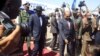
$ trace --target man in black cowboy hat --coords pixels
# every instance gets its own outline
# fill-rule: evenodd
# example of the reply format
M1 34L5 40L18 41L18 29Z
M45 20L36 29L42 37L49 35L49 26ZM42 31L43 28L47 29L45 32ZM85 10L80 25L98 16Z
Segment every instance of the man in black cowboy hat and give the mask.
M47 22L47 17L46 19L45 15L42 14L43 9L44 10L41 6L37 6L36 9L33 9L37 12L35 14L31 15L29 20L29 24L31 28L32 33L31 31L31 33L33 38L34 45L34 49L32 51L31 56L37 56L37 53L39 53L39 56L42 56L42 51L44 47L45 40L45 36L47 29L46 30Z

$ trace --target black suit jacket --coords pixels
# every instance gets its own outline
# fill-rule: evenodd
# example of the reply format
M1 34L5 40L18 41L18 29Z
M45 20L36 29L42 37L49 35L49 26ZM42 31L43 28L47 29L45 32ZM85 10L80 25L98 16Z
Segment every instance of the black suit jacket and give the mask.
M50 32L53 33L58 33L58 26L57 22L56 17L51 17L51 23L50 21L51 25Z
M47 21L48 23L46 16L45 15L41 15L42 21L42 25L41 27L40 20L40 19L37 14L33 14L30 16L29 23L29 24L31 28L32 37L33 36L35 41L39 41L41 36L44 37L46 33L47 29L46 25L47 27Z
M68 21L70 22L70 29L68 29L68 25L67 20L63 19L62 18L59 22L58 26L59 28L59 36L60 34L59 40L63 40L66 39L70 40L74 38L73 37L75 33L73 22L70 18Z

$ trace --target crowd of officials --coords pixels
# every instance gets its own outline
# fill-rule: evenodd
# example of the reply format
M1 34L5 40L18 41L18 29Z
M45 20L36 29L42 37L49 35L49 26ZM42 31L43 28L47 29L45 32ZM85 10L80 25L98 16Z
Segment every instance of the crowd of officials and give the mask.
M72 11L69 7L65 7L65 6L60 8L56 8L54 12L50 13L51 14L47 16L42 13L45 10L41 7L43 6L36 6L36 8L32 11L33 10L29 10L30 3L27 3L23 4L24 8L25 9L20 9L21 4L21 0L2 0L2 2L0 1L0 35L0 56L24 56L23 51L23 45L26 40L27 44L29 56L43 56L43 49L45 46L45 42L47 37L46 36L47 31L47 27L50 23L50 33L52 33L53 38L49 46L49 49L53 50L57 50L58 49L60 56L64 56L64 52L66 49L67 53L67 56L100 56L100 8L98 8L98 15L90 12L86 4L84 6L86 9L86 11L82 10L82 7L78 8L74 8ZM10 19L12 23L16 26L10 34L9 34L5 36L4 33L6 29L7 31L7 25L10 26L9 23L11 22L3 22L3 20L1 19L7 20L5 19ZM30 29L28 34L26 36L22 36L24 33L21 32L22 28L20 25L22 23L27 24L29 29ZM30 46L30 41L32 41L34 46L34 47L31 51ZM50 20L50 22L47 21Z

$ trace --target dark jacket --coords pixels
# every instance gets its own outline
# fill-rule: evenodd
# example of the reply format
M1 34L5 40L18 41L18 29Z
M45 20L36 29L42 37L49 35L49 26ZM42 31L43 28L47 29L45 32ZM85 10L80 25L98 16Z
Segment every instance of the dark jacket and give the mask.
M59 31L60 39L64 39L62 40L66 39L70 40L74 38L73 37L75 33L73 22L70 18L69 20L70 24L70 29L68 29L68 25L67 20L63 19L62 18L59 22L58 27L59 27Z
M41 15L42 21L42 27L40 24L40 20L38 16L36 15L38 14L32 14L30 17L29 22L29 26L31 27L31 31L33 38L34 36L35 41L39 41L39 40L41 36L39 35L45 36L47 30L46 25L47 27L47 20L45 16L43 15Z
M53 33L58 33L58 26L57 22L56 17L51 17L51 23L50 21L51 25L50 32Z

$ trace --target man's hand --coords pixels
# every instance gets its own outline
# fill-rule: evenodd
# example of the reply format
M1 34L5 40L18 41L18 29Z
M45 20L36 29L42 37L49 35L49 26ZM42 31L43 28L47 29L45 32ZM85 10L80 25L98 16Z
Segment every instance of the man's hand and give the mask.
M68 40L67 39L64 40L66 45L67 43L68 45Z
M34 41L30 41L30 45L31 51L34 47Z
M31 41L34 41L35 40L34 37L31 37Z
M31 37L30 48L33 49L35 45L35 44L34 41L35 43L34 37Z
M81 39L81 35L80 37L79 35L77 39Z

